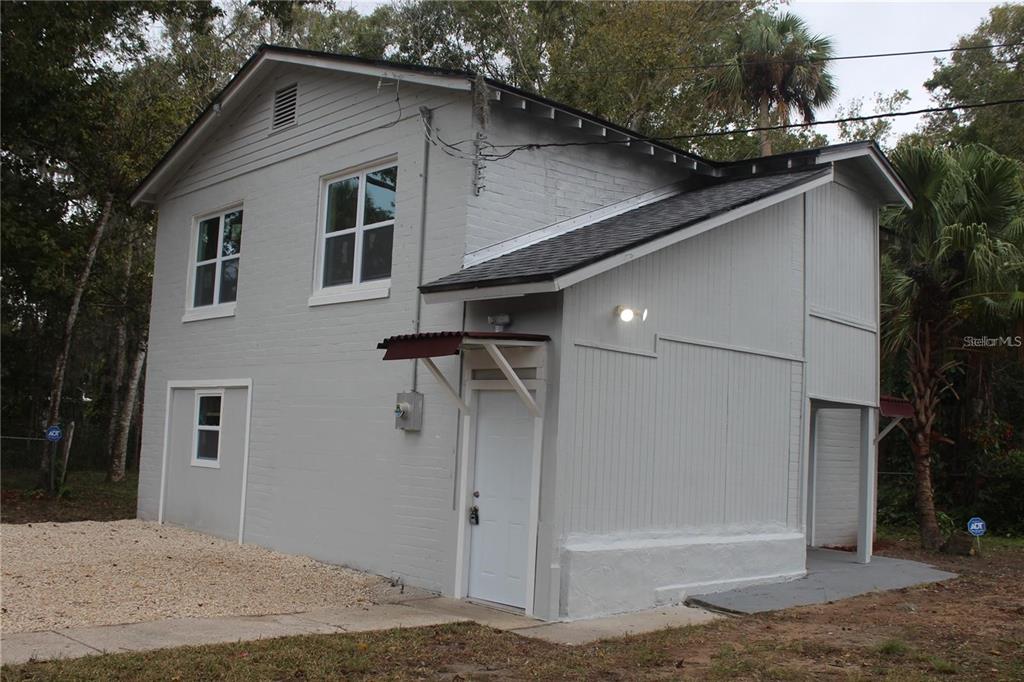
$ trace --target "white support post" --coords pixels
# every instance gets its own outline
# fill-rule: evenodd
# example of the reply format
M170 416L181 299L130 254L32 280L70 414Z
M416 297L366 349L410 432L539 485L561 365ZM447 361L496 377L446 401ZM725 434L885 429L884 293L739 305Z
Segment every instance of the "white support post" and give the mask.
M861 411L861 449L859 485L859 493L856 562L865 564L871 561L874 532L874 519L877 465L876 442L873 436L877 429L875 408L863 407Z
M512 386L531 415L535 417L541 417L541 413L529 390L523 383L507 360L494 343L484 343L483 346L503 374Z
M468 414L470 410L468 406L453 388L430 357L421 358L435 378L441 385L449 396L457 405L464 414Z
M471 448L470 441L472 429L472 417L467 410L463 415L461 422L462 431L459 458L460 471L458 485L457 506L458 530L456 554L454 594L456 599L461 599L467 596L468 580L467 570L468 566L469 536L468 518L470 475L471 464L470 459Z

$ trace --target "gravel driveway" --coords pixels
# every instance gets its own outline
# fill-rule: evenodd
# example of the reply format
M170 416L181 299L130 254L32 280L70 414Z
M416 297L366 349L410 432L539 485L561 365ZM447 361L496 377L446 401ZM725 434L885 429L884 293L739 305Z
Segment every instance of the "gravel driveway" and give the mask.
M192 531L135 520L105 522L6 524L0 526L2 632L14 632L147 621L165 618L286 613L330 606L350 606L372 603L384 594L386 581L378 577L314 561L306 557L286 555L251 545L241 545Z

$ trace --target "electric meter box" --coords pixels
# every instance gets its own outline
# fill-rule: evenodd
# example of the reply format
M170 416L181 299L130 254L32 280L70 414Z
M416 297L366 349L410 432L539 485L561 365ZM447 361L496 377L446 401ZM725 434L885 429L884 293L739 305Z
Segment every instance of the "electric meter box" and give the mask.
M394 411L395 415L395 428L407 431L420 431L422 427L423 409L423 394L417 392L397 393Z

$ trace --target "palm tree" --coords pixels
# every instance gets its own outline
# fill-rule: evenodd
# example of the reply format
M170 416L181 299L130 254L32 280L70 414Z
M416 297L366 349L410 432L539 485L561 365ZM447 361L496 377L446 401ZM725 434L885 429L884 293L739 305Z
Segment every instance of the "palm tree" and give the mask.
M778 123L789 124L791 110L796 109L805 123L813 122L816 109L831 103L838 93L827 62L835 55L830 37L811 34L805 22L794 14L786 13L776 16L759 11L745 22L733 37L729 52L733 55L706 84L710 105L730 109L748 109L756 111L759 128L771 126L773 112ZM772 154L772 144L767 131L761 130L760 134L760 153L765 156Z
M965 337L985 333L1006 334L1024 315L1024 176L1018 163L978 144L954 150L906 145L897 149L892 162L916 198L914 207L889 213L885 221L895 238L882 259L883 299L883 350L886 355L905 353L914 414L907 429L915 467L917 512L923 547L934 549L942 543L935 510L931 471L934 443L949 442L938 430L939 399L952 388L951 375L964 358Z

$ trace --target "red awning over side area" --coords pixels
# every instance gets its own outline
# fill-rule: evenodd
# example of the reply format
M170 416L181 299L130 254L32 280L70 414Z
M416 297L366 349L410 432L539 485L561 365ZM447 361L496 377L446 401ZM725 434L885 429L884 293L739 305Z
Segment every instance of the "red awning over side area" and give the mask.
M882 416L889 417L900 417L909 418L913 416L913 408L908 400L891 396L882 396L880 399L880 412Z
M386 350L383 360L395 360L457 355L466 340L472 340L482 343L490 341L499 345L503 342L517 341L545 342L551 340L547 335L501 332L445 331L391 336L378 343L377 348Z

